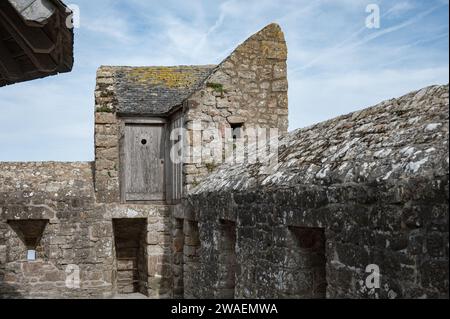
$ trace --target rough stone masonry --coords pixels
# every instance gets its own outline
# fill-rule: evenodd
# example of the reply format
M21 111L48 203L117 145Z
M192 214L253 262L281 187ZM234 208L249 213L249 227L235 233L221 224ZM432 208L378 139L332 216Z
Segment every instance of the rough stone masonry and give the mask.
M97 76L95 119L95 163L0 163L0 298L111 298L131 294L140 294L152 298L367 298L375 297L418 298L448 297L448 86L434 86L380 104L374 107L287 134L287 49L283 33L278 25L271 24L245 41L219 65L163 67L100 67ZM190 161L180 164L172 163L167 151L174 145L169 133L176 128L186 128L186 145L193 144L196 121L201 121L201 128L245 130L256 125L267 128L277 128L281 134L278 164L271 173L261 170L260 164L221 165L211 161ZM379 266L381 287L371 291L364 284L366 266ZM211 138L202 139L202 148L210 150Z
M265 173L260 164L224 166L210 176L187 196L185 210L197 225L200 242L197 246L196 271L187 272L185 291L187 295L201 298L228 295L227 289L232 287L236 298L448 298L449 278L448 265L449 129L448 85L428 87L403 97L383 102L376 106L293 132L281 138L278 163L270 174ZM378 268L380 276L380 289L366 286L367 267L373 265ZM222 281L223 268L234 273L231 283ZM231 242L236 246L232 252L224 251L224 242ZM232 238L222 231L228 226L236 237Z

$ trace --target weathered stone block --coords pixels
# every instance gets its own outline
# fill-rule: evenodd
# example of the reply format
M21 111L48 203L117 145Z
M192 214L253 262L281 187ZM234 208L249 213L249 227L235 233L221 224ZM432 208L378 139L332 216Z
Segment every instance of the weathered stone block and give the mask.
M99 147L109 148L114 147L118 145L118 139L116 135L97 135L95 141L96 146Z
M116 124L117 122L116 115L113 113L98 113L98 111L95 115L95 123L98 124Z
M272 91L275 92L287 92L288 90L288 84L287 80L277 80L272 83Z
M0 264L2 264L6 263L6 247L7 249L6 245L1 245L0 248Z
M282 79L287 77L287 66L285 62L281 62L283 63L278 63L274 64L273 74L273 78L276 79Z
M247 121L246 120L244 117L240 116L231 116L227 117L227 119L230 124L243 124Z
M285 43L284 42L268 41L262 41L261 46L261 50L263 54L263 57L270 59L285 60L287 59L287 47Z
M149 245L147 248L147 252L148 256L160 256L164 255L164 249L158 245Z
M146 243L149 245L157 245L159 242L159 234L157 232L153 231L149 231L148 233L147 231L147 238Z
M119 152L117 147L112 147L110 148L104 148L106 149L101 148L97 149L96 154L97 158L100 159L104 159L108 160L113 161L117 160L119 156Z

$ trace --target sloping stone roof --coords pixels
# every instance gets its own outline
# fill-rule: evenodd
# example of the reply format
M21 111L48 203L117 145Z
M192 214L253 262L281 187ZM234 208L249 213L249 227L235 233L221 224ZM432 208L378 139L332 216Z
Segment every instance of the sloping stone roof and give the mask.
M328 185L342 183L378 183L407 178L423 177L432 180L436 177L444 177L449 175L449 104L448 85L428 87L396 99L383 102L373 107L336 118L304 129L297 130L281 138L280 142L278 163L269 174L263 172L261 163L220 167L197 187L190 192L191 197L201 193L209 193L225 191L239 191L266 188L284 188L305 184Z
M121 114L140 115L161 115L165 114L175 107L179 105L203 83L212 72L216 66L212 65L206 65L202 66L178 66L164 67L160 66L150 67L111 67L114 74L114 84L118 101L117 112Z

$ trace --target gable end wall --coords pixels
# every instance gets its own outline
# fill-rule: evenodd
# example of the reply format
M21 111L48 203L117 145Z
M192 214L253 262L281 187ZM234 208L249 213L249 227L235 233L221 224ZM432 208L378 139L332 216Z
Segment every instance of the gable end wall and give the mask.
M213 73L203 84L202 88L193 94L184 104L184 117L187 130L187 142L189 146L193 146L193 123L201 121L203 129L208 127L218 129L223 135L225 129L230 127L232 123L242 122L247 127L278 128L280 136L288 131L288 91L287 68L287 47L282 29L276 24L271 24L245 41L227 58L221 63ZM185 193L198 184L210 173L203 160L201 164L193 160L184 165L184 181ZM202 143L203 148L208 147L208 141L203 138Z

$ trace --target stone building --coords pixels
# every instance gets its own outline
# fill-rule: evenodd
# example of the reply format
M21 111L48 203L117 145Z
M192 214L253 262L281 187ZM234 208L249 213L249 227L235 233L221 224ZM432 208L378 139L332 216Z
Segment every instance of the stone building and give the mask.
M187 219L198 229L197 249L199 258L185 260L187 264L194 263L196 271L185 272L185 294L198 298L230 296L241 298L375 298L376 294L381 298L448 298L449 272L448 206L449 194L449 98L448 85L429 87L361 111L339 117L286 135L280 141L279 162L271 174L261 173L261 164L241 165L220 168L189 194L185 209ZM365 283L371 269L379 271L380 289L370 290Z
M218 164L193 160L183 163L175 163L168 152L177 141L169 138L174 128L183 128L187 131L180 138L194 145L198 122L201 127L215 128L220 132L255 125L278 128L283 133L287 133L288 119L286 61L287 51L283 33L278 25L270 25L248 39L219 65L164 67L100 67L97 76L95 119L95 163L31 163L3 164L1 169L0 230L0 291L2 295L34 297L59 296L75 297L98 296L139 292L150 297L179 297L183 295L182 266L183 244L183 223L172 219L172 214L182 214L181 200L188 190L197 185ZM81 282L80 289L68 289L65 283L66 271L79 270ZM31 255L37 253L37 261L27 261L27 250ZM201 140L201 145L205 150L213 142Z
M32 80L60 73L71 72L73 64L73 42L72 11L59 0L1 0L0 5L0 87L14 83Z
M219 65L163 67L100 67L97 76L95 119L95 163L0 163L0 298L107 298L136 292L152 298L247 298L276 297L282 298L369 297L358 284L367 265L376 264L380 267L382 283L389 285L388 293L401 297L448 297L448 252L448 86L428 88L365 110L288 134L287 48L280 26L271 24L248 39ZM275 129L281 134L278 164L271 171L263 170L261 163L222 164L230 141L232 158L238 153L237 141L254 126ZM183 162L176 160L181 153Z

